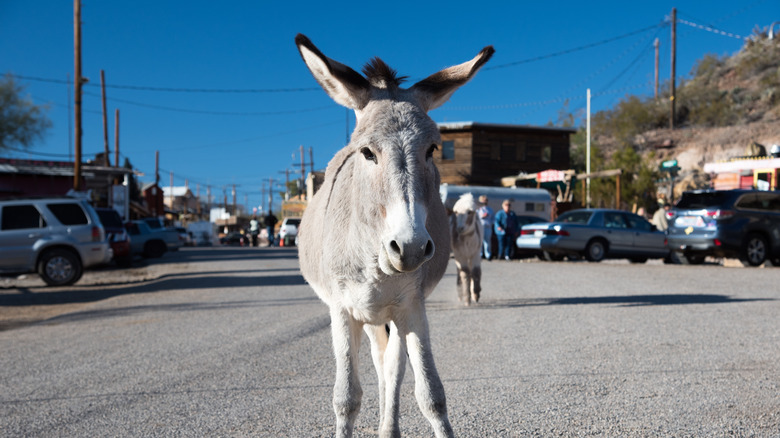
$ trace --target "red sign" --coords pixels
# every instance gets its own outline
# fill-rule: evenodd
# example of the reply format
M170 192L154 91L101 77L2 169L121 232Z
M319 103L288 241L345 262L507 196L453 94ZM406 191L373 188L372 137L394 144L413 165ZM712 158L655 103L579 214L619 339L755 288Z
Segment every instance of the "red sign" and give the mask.
M541 183L547 182L551 182L564 181L565 179L565 175L563 171L557 170L545 170L537 174L537 181Z

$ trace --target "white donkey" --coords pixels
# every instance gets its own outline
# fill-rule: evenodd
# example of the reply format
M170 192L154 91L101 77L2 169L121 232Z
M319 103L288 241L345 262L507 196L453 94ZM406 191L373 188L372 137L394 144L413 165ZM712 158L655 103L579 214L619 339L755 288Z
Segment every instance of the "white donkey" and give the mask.
M405 89L399 86L403 79L377 57L363 68L365 76L325 56L304 35L298 34L296 43L304 61L316 80L337 103L355 110L357 121L350 143L336 154L327 167L325 181L306 209L300 226L299 251L301 271L316 293L330 308L333 344L337 369L333 400L338 437L350 437L361 403L362 391L358 376L358 355L362 330L367 333L379 382L380 406L380 437L399 436L399 396L408 355L415 377L415 393L420 409L432 425L437 437L453 436L453 432L448 419L444 389L436 370L430 345L425 300L444 274L448 262L450 246L446 213L438 194L440 178L432 156L441 140L438 128L426 112L443 104L457 88L466 83L493 54L493 47L486 47L471 61L445 69Z
M458 273L457 284L459 299L463 305L469 306L471 301L478 302L480 297L481 287L481 250L484 231L483 226L476 213L478 206L471 193L464 193L453 206L453 211L450 222L451 226L452 249Z

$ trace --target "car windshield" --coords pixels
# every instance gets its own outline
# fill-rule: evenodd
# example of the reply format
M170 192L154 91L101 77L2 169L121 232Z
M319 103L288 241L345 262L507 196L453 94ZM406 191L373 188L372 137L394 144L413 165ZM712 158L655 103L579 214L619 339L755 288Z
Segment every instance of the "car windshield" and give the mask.
M287 222L288 225L293 225L297 227L300 223L300 219L288 219Z
M710 207L715 207L723 205L728 201L729 194L724 192L705 192L699 193L685 192L682 197L676 205L676 208L681 209L702 209Z
M556 222L572 223L579 224L587 224L589 221L593 213L589 211L570 211L559 216L556 220Z

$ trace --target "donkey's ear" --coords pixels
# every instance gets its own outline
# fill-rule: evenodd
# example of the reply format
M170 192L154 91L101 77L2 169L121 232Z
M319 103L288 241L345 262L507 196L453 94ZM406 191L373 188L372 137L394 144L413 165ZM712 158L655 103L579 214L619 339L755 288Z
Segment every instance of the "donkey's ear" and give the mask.
M413 85L411 89L414 93L425 110L429 111L438 107L445 103L456 90L470 80L477 72L491 57L495 51L493 46L487 46L473 59L465 63L447 68L440 71Z
M317 81L333 100L342 105L351 109L360 110L368 103L370 95L370 84L364 77L349 67L327 57L303 34L298 34L294 40L305 63Z

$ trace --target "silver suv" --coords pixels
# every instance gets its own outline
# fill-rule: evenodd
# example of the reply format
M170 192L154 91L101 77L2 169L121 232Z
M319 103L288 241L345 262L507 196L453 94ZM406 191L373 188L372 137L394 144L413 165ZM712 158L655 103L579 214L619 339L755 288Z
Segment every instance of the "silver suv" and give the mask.
M49 286L60 286L72 284L79 280L85 268L109 262L113 253L105 238L105 231L94 209L84 200L72 198L43 198L38 199L0 200L0 275L14 275L33 272L37 272Z

